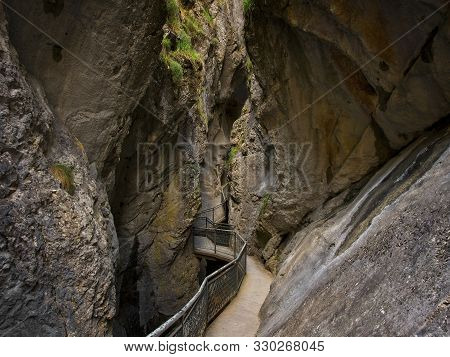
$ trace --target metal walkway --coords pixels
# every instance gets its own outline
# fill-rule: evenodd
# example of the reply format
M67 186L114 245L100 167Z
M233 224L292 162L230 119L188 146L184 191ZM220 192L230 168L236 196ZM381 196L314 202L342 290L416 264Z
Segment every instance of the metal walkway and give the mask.
M208 325L237 294L246 273L247 265L246 243L230 224L223 223L226 219L226 203L224 202L216 207L200 212L190 229L190 240L192 241L194 253L201 256L207 256L227 261L225 266L206 277L196 295L175 315L150 334L149 337L194 337L203 336Z

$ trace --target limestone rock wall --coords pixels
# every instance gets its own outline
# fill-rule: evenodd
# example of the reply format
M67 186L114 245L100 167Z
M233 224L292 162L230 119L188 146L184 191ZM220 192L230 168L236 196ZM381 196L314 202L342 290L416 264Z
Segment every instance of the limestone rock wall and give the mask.
M50 110L43 90L36 82L29 78L19 64L17 55L9 40L3 10L0 6L0 287L0 336L107 336L112 334L112 319L116 313L115 268L118 244L113 221L104 187L97 183L89 171L87 158L81 145L66 129Z
M251 106L246 125L234 126L235 141L242 144L232 166L233 217L238 228L251 237L252 251L265 261L268 268L277 274L261 313L260 335L300 336L307 335L352 336L389 335L447 335L448 293L446 254L448 247L448 153L449 73L446 64L449 57L448 9L444 7L445 1L256 1L246 16L246 42L252 69ZM432 125L436 128L403 151L399 152ZM382 170L378 168L394 157Z
M441 8L445 1L313 1L294 1L256 1L246 16L246 41L256 82L252 89L252 106L249 117L250 129L245 133L237 128L236 135L243 143L240 152L240 159L233 166L233 178L236 219L237 224L252 235L254 244L271 269L275 271L280 260L279 255L288 239L312 218L307 216L333 198L350 199L354 191L360 189L364 179L423 131L449 114L449 80L448 63L449 39L447 8ZM258 171L256 179L241 181L247 172L253 172L255 167ZM290 153L292 145L295 154Z
M7 0L1 9L0 226L0 333L7 335L145 335L184 305L197 290L201 278L199 261L193 254L188 230L198 210L214 206L229 197L230 220L251 244L251 252L261 257L278 278L261 314L265 319L260 331L262 335L311 334L446 334L441 320L448 302L443 294L449 290L442 279L444 239L449 222L445 218L446 142L445 120L450 110L448 9L440 8L446 1L330 0L255 0L245 14L242 0L151 1L143 0L46 0L30 2ZM426 302L401 329L395 322L406 318L390 298L410 291L399 287L401 279L414 280L416 296L404 300L411 310L418 301ZM402 157L378 188L372 185L378 169L433 125L437 128ZM358 316L365 312L372 293L379 297L376 308L368 314L369 323L363 326ZM345 308L345 318L336 310L350 293L359 302ZM392 220L412 237L406 243L390 225ZM399 275L389 288L383 271ZM429 216L421 215L427 205L436 209ZM420 274L398 272L420 266ZM316 302L315 296L324 297L327 307ZM344 229L343 222L350 217L355 221ZM420 220L424 233L410 219ZM398 265L386 258L395 255ZM376 237L370 245L366 236ZM372 267L369 275L362 265ZM393 200L382 200L383 193ZM435 178L424 182L434 172Z
M83 163L98 186L101 200L92 195L95 204L104 204L103 213L110 218L110 211L103 189L107 191L116 227L109 227L109 241L118 240L118 246L107 246L112 259L104 265L116 269L110 282L115 285L105 302L116 308L109 312L107 325L97 333L111 333L111 319L114 319L114 335L143 335L177 311L198 289L199 261L192 253L188 229L200 206L207 207L223 199L223 186L226 182L226 160L232 123L239 117L247 96L246 90L245 51L243 31L244 21L241 1L114 1L75 1L67 0L26 2L11 0L4 4L11 43L17 51L17 60L25 69L48 102L49 124L59 128L57 132L49 132L43 142L61 142L60 135L69 135L77 144L85 157ZM206 159L210 141L220 147L218 154L210 160ZM163 152L165 144L169 146L169 156ZM67 210L67 203L61 202L61 210ZM61 330L47 332L58 336ZM95 333L77 331L79 335ZM88 313L81 308L77 313Z
M233 120L240 116L240 110L247 99L242 84L246 87L244 64L246 55L242 33L244 24L241 2L237 0L232 2L198 1L190 3L178 2L176 9L169 13L164 29L159 66L153 75L153 81L132 116L133 123L124 144L121 159L116 171L117 182L114 193L113 208L121 248L118 272L118 284L121 292L119 314L117 321L117 334L143 334L148 333L177 311L195 294L201 281L199 261L193 254L189 228L199 209L212 207L224 199L222 186L226 180L226 157L230 147L229 138ZM234 109L232 118L227 114Z
M149 86L153 83L152 74L158 61L161 41L162 28L165 18L165 3L161 1L104 0L98 1L79 0L34 1L8 0L5 7L8 17L11 40L18 52L20 61L30 73L39 80L45 90L51 107L55 114L83 144L90 162L95 164L99 176L110 191L114 185L115 165L119 158L123 141L132 122L131 115Z
M448 127L430 133L414 142L377 172L350 203L341 205L334 213L312 223L296 234L285 249L285 255L268 297L261 311L260 335L271 336L448 336L448 311L450 287L448 282L449 220L449 169L450 139Z

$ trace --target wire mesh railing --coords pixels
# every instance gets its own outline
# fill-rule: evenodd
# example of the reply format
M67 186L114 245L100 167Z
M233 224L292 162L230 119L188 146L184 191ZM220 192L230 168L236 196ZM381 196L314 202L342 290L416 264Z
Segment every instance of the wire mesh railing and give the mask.
M194 337L203 335L208 325L217 315L234 297L238 292L246 272L247 245L240 235L234 231L231 225L215 223L205 215L197 217L191 229L191 238L194 243L194 251L205 248L211 254L222 258L221 252L225 250L232 260L223 267L206 277L195 296L175 315L150 334L149 337ZM196 237L200 237L212 243L208 247L203 244L201 248L196 247Z

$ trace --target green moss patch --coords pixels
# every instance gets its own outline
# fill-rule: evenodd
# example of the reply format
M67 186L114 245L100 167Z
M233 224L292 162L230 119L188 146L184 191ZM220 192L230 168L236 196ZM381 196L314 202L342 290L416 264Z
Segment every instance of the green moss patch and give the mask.
M243 0L243 3L244 13L247 13L251 11L254 7L255 1L253 0Z
M228 165L232 165L231 164L235 158L238 153L239 153L240 149L238 146L233 146L228 153L227 162Z
M266 211L271 201L271 197L269 193L267 193L263 196L262 201L262 205L261 207L259 216L261 217Z
M170 30L170 38L167 34L162 41L162 50L161 57L164 62L171 73L174 83L180 83L183 79L186 73L185 68L191 67L195 70L199 70L202 66L202 60L200 55L195 49L193 45L193 39L205 35L203 26L190 10L183 9L178 0L166 0L166 4L168 16L167 23Z

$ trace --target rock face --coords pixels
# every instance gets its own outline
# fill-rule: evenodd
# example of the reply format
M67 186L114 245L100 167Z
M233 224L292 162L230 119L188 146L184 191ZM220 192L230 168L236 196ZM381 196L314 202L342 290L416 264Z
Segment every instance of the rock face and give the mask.
M232 122L238 117L245 101L246 77L242 73L246 55L242 33L244 23L240 0L226 3L199 2L189 5L178 4L176 9L169 13L164 32L160 66L154 74L154 84L148 87L139 107L132 115L133 124L126 139L116 173L117 181L114 194L113 209L121 248L118 272L118 285L122 285L119 314L116 325L116 335L140 335L149 333L166 319L177 312L198 290L201 275L199 261L192 253L192 242L189 238L189 228L199 209L212 207L223 200L222 177L226 177L225 158L230 145L229 138ZM181 39L187 37L188 51L179 49ZM233 109L234 118L226 116Z
M45 1L26 4L21 1L9 0L5 5L11 42L17 51L20 62L33 77L48 100L52 118L48 125L58 125L58 134L49 134L44 141L59 141L59 131L66 132L85 149L90 170L99 187L105 187L112 207L116 229L110 232L110 241L119 236L119 258L116 265L116 247L109 246L111 257L108 265L115 268L116 297L104 302L116 306L116 315L110 312L107 329L110 334L110 319L114 318L114 335L144 335L185 304L198 288L199 260L192 254L188 229L201 206L206 208L223 200L226 181L226 155L230 145L231 125L239 117L248 95L244 64L246 56L243 33L244 21L241 1L222 2L208 1L187 2L107 1L93 3L88 1ZM207 155L210 150L209 141L217 148L215 155ZM104 213L110 215L109 207L105 206ZM103 188L98 193L105 200Z
M450 89L448 84L450 76L446 63L449 57L449 28L444 1L410 1L406 4L388 1L324 1L256 1L247 16L246 39L254 73L259 84L252 89L252 107L249 115L256 121L249 134L236 133L244 143L241 148L242 159L233 166L234 198L238 203L235 208L237 225L252 235L268 267L275 271L280 260L278 255L285 243L309 219L308 215L327 202L361 181L428 127L445 117L449 112ZM256 167L259 173L253 182L241 182L240 178Z
M20 67L14 50L10 45L5 25L3 9L0 8L0 231L0 336L100 336L111 335L112 329L111 321L116 311L115 277L114 266L117 254L117 239L107 197L104 190L89 173L87 160L82 148L50 111L42 90L37 86L33 88Z
M46 92L51 107L55 114L83 144L90 161L95 163L98 172L110 190L114 185L115 163L118 161L123 141L132 122L131 115L149 86L154 84L152 74L158 61L161 38L161 30L165 15L165 7L162 1L151 1L111 0L101 1L45 0L28 3L20 0L7 0L6 4L11 40L17 50L21 62L33 76L41 82Z
M450 293L448 263L450 220L448 215L450 198L450 129L443 129L420 139L412 144L375 174L354 200L332 215L309 225L297 234L286 249L287 257L280 267L278 275L262 310L262 323L259 334L269 336L408 336L415 335L448 336L448 309Z
M396 2L385 0L321 0L317 1L255 0L244 8L242 0L91 1L55 0L34 1L8 0L1 6L0 126L0 335L145 335L182 307L195 294L202 276L199 259L192 252L189 229L197 212L229 199L230 220L249 242L252 249L278 277L262 312L261 335L312 334L351 335L378 334L447 334L443 321L448 304L448 286L445 280L445 252L448 247L448 163L446 122L449 112L449 25L443 0ZM376 175L378 169L408 145L413 145ZM402 297L408 316L391 297ZM423 134L423 140L410 144Z
M261 335L378 335L447 334L444 317L448 312L449 285L446 281L445 251L448 247L448 220L446 216L446 166L437 164L435 169L439 176L433 183L414 186L394 205L381 199L382 194L371 192L363 212L349 212L343 221L339 212L353 201L350 207L360 207L358 195L379 166L427 128L447 116L450 110L449 72L445 64L449 57L449 27L444 1L414 1L406 3L383 1L256 1L247 15L246 40L252 64L251 106L247 119L234 126L233 133L238 150L232 165L232 213L234 222L244 235L251 238L252 250L265 261L267 267L278 274L262 313ZM403 181L411 174L404 164L395 174L404 185L402 192L417 179ZM397 197L399 190L392 182L379 191ZM424 215L431 206L436 208L432 214ZM405 287L403 281L410 281L411 287Z

